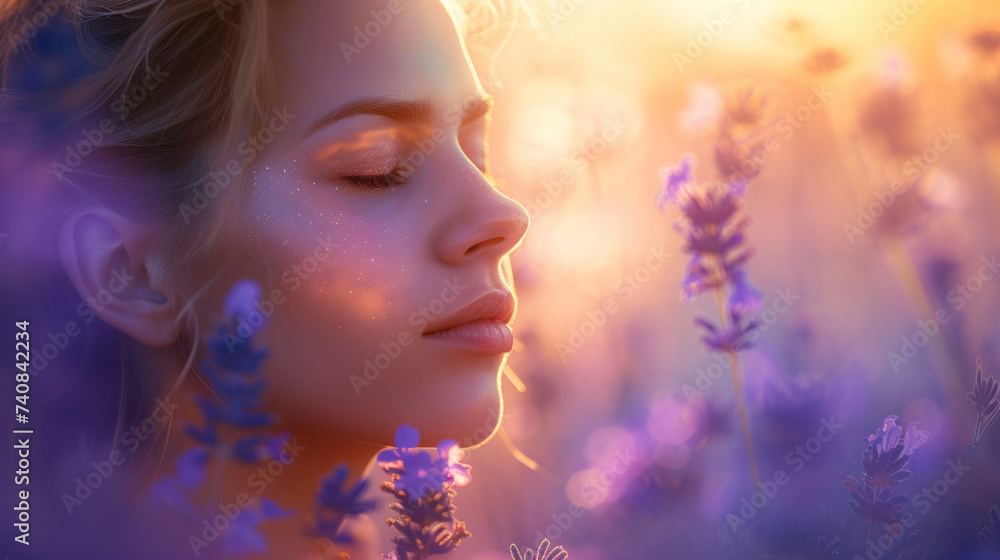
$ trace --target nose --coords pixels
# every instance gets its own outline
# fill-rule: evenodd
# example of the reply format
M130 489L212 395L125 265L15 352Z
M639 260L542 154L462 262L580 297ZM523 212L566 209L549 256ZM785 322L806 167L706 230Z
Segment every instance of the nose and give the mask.
M499 262L503 257L515 249L524 237L529 224L529 215L521 204L498 191L488 179L473 165L459 173L451 199L455 202L448 215L443 217L445 226L441 231L436 248L438 258L444 263L458 266L473 260L479 260Z

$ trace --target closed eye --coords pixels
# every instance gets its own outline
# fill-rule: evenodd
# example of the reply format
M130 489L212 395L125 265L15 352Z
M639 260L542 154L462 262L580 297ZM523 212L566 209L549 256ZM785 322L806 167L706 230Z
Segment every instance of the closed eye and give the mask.
M408 174L405 174L403 168L397 168L385 174L348 176L342 178L357 188L376 190L389 189L403 185L408 181Z

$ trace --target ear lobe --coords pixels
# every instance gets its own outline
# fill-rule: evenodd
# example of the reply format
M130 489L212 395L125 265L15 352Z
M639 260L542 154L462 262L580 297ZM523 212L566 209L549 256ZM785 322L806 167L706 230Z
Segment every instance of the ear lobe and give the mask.
M99 207L92 207L69 216L60 226L58 240L60 259L70 280L84 301L105 322L147 346L162 347L171 345L180 336L181 326L175 318L177 308L176 299L162 286L153 286L151 279L161 279L158 261L147 255L148 235L129 227L126 221L114 213Z

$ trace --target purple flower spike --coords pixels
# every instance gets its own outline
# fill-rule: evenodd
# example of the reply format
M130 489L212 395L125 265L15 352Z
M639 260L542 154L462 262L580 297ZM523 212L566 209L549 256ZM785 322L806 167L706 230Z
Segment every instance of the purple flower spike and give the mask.
M187 490L201 486L204 482L206 477L206 468L209 457L209 453L202 447L198 446L194 446L185 451L176 461L175 465L178 481L182 489Z
M755 319L747 319L735 310L730 310L730 324L724 328L717 326L709 320L703 317L696 317L694 323L706 330L701 340L710 351L736 353L750 346L757 333L759 321Z
M397 429L394 438L395 445L402 450L413 448L419 444L419 431L411 426L404 424Z
M396 449L383 451L378 458L379 465L389 476L389 480L381 484L380 489L392 495L396 502L390 505L395 514L386 521L401 534L391 539L397 547L382 559L415 560L448 553L470 534L463 523L454 518L456 487L470 483L469 466L461 463L464 452L455 440L445 439L438 444L436 457L430 452L412 449L420 442L418 430L404 424L395 432Z
M224 307L227 317L233 321L240 319L246 321L249 316L255 313L260 313L256 310L255 305L260 299L262 290L259 284L252 280L247 279L240 281L233 286L226 298Z
M660 174L665 184L657 195L656 203L659 210L662 214L667 203L677 203L683 186L693 181L691 172L693 156L684 156L678 166L666 166L660 170Z
M380 466L384 466L383 463L394 463L402 460L412 453L408 450L415 448L419 443L419 431L411 426L404 424L397 429L394 436L394 440L395 448L383 450L377 456L376 460Z
M454 486L465 486L471 482L470 466L459 461L465 456L465 452L461 448L455 440L443 440L437 447L439 458L437 465L446 475L447 479L451 481Z
M404 454L402 461L402 473L396 486L397 490L403 491L415 498L419 497L428 491L432 493L441 491L445 480L444 474L436 471L434 462L429 454L424 452Z
M866 437L867 446L862 456L862 474L860 480L849 475L845 480L845 485L851 495L848 505L853 512L869 521L891 524L898 523L904 506L910 499L904 494L892 494L892 487L910 477L912 473L907 467L913 452L929 440L929 433L919 429L918 423L911 423L907 426L904 437L902 427L898 424L899 416L890 415L886 417L875 433Z
M866 442L870 445L875 445L880 453L888 453L891 449L895 447L902 433L902 428L898 424L899 416L891 415L886 417L877 431L873 434L866 437Z
M745 271L741 269L737 269L731 273L730 278L732 289L728 302L728 307L732 310L740 315L744 315L761 307L763 300L763 295L750 282Z

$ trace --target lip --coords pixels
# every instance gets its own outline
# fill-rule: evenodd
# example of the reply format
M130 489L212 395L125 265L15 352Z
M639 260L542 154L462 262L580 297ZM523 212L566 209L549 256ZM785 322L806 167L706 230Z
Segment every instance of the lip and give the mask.
M421 335L426 339L479 352L493 354L510 352L513 345L513 332L510 325L515 309L515 300L510 292L496 290L483 295L458 311L438 321L430 322Z

